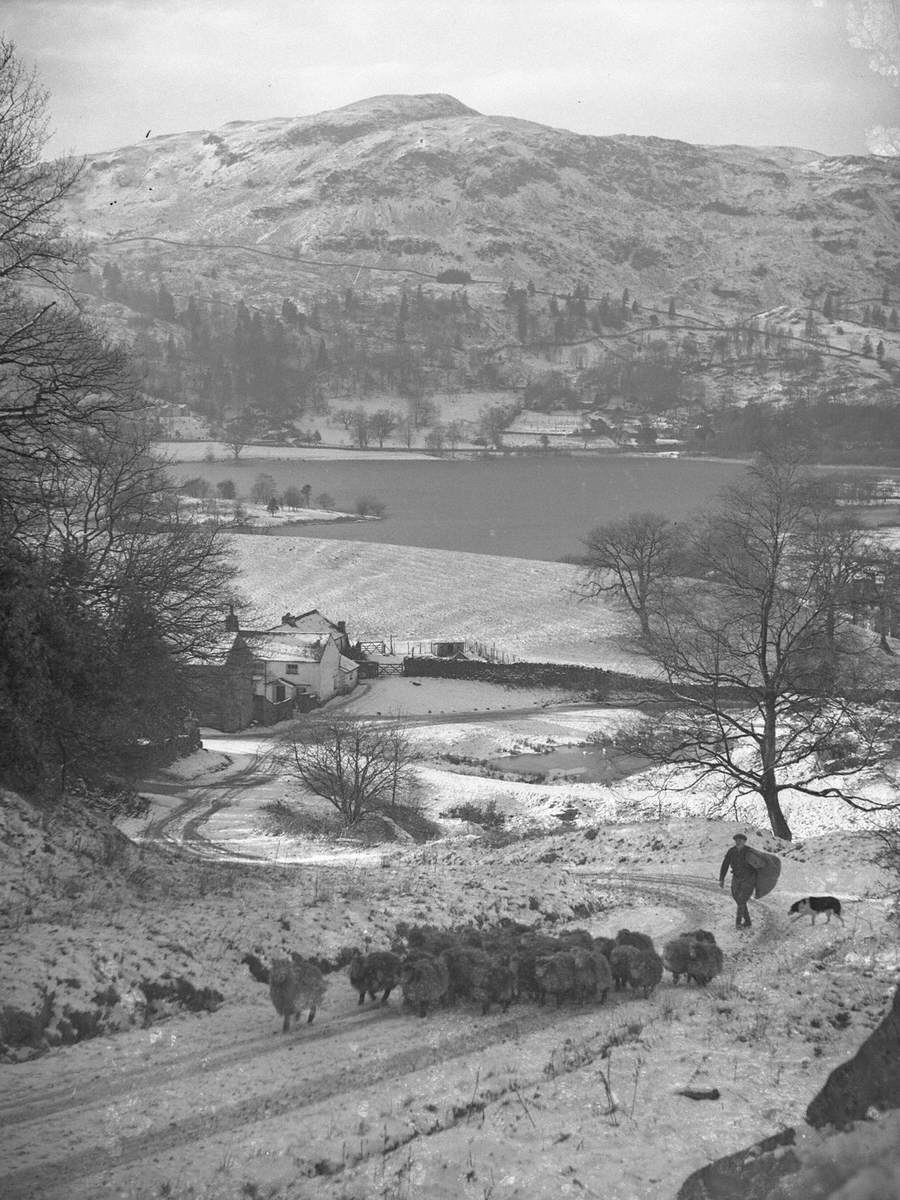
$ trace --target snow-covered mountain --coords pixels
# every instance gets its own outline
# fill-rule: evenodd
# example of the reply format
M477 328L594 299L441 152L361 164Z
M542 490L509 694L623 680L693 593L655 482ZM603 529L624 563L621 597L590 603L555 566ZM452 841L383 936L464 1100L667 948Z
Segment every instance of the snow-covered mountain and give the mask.
M339 109L305 117L229 123L220 129L155 137L105 154L92 155L66 206L65 219L100 253L115 240L117 256L148 247L120 240L150 237L194 244L187 249L157 244L168 269L194 270L212 248L235 243L282 255L315 280L334 263L329 284L365 274L367 286L391 281L397 269L433 277L448 269L468 271L475 280L565 289L582 280L594 295L624 289L649 297L675 296L681 305L745 313L785 302L814 302L831 289L849 297L879 297L885 287L900 288L900 160L874 157L831 158L803 149L696 146L652 137L591 137L508 117L482 115L448 95L378 96ZM245 254L234 282L244 288L256 269Z

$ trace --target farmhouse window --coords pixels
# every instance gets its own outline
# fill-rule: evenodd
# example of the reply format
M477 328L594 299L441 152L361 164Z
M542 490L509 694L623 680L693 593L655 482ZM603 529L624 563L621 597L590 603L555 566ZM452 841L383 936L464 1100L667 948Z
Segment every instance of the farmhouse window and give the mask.
M295 662L288 662L286 665L286 674L298 674L299 670L299 663Z

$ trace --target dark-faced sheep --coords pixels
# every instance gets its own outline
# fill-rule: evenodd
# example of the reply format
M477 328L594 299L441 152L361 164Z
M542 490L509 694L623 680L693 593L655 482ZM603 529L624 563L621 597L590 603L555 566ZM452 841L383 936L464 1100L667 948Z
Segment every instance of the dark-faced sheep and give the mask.
M444 1000L448 991L449 977L447 965L443 958L422 954L405 960L402 967L401 984L405 1002L418 1013L420 1017L425 1017L429 1009Z
M358 1004L363 1005L367 992L371 1000L375 1000L378 992L382 992L381 1005L387 1004L390 993L400 982L402 962L398 956L388 951L373 951L366 955L355 952L349 967L349 976L351 985L359 994Z
M283 1017L282 1033L289 1032L292 1018L297 1017L302 1009L308 1008L307 1024L312 1022L326 987L321 971L314 964L307 962L298 955L292 954L290 959L277 958L272 961L269 973L269 985L270 997L277 1013Z

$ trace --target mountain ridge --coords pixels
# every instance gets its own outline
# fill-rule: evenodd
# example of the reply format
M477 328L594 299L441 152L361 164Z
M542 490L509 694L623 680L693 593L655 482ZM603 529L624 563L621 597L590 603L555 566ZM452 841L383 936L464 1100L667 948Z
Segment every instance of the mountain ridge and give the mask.
M162 137L87 158L85 170L66 205L65 219L98 253L114 237L160 236L211 242L243 242L328 258L339 273L343 262L414 268L434 276L449 268L557 289L584 278L593 288L673 294L693 303L722 301L710 291L728 292L736 309L798 302L832 290L868 294L900 283L900 204L896 199L900 163L886 159L839 159L796 148L711 147L634 135L599 137L552 128L512 117L485 116L449 95L427 93L415 96L385 94L312 116L244 122Z

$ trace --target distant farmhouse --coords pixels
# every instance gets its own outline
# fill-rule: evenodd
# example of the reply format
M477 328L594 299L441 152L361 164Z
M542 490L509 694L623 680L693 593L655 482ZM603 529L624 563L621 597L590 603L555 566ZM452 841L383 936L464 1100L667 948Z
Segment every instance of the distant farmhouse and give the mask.
M609 427L593 415L566 411L547 413L524 410L519 412L503 433L503 445L510 447L543 446L547 448L566 449L582 446L603 449L612 449L616 445L609 435Z
M285 613L277 626L263 631L241 629L232 607L224 622L224 631L209 658L193 667L195 717L200 724L231 732L255 723L269 726L319 705L336 695L349 693L358 685L359 665L350 655L352 649L344 621L332 622L316 608L300 614Z

